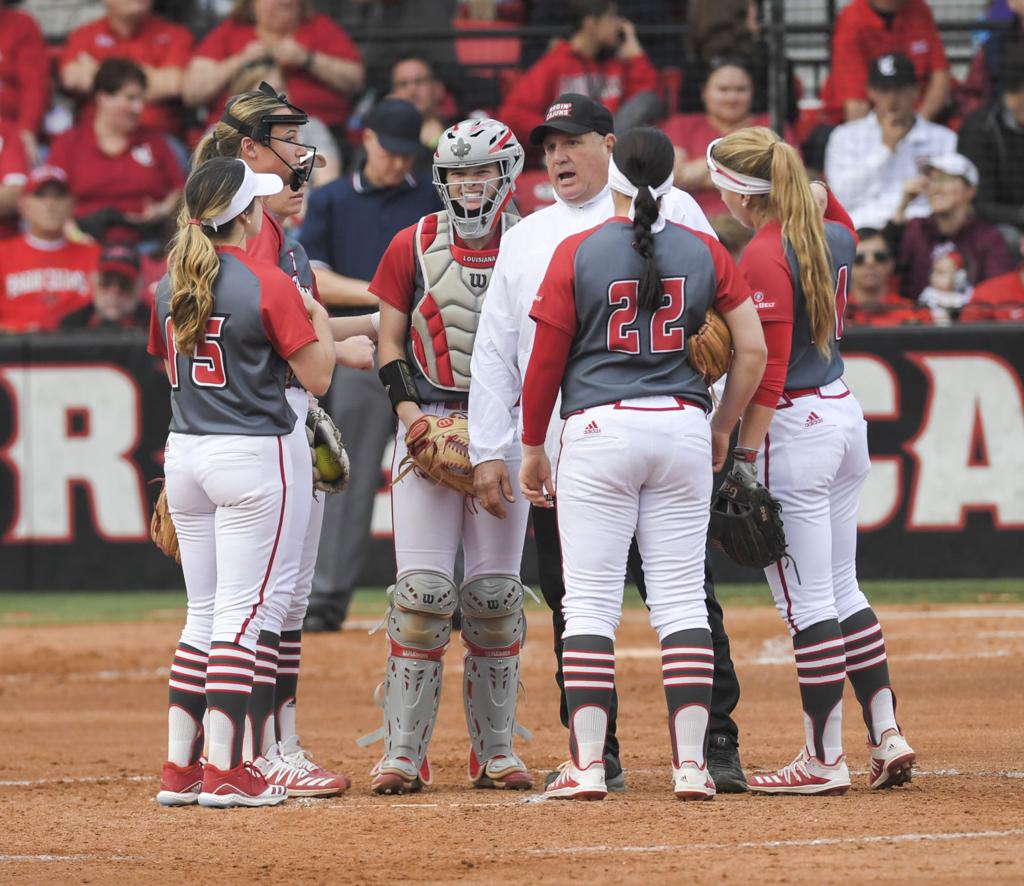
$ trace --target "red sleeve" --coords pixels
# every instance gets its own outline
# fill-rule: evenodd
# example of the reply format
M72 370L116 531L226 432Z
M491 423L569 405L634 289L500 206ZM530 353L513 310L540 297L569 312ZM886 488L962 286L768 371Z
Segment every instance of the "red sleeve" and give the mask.
M522 398L523 433L522 442L527 445L540 446L544 443L560 385L563 377L573 339L572 335L543 321L539 321L525 377Z
M259 274L261 290L260 294L261 314L264 329L270 342L279 355L286 360L307 344L317 341L318 337L293 283L283 272L276 268L261 268Z
M707 245L713 260L717 285L714 306L720 313L727 313L735 309L750 298L751 290L750 284L740 271L727 249L714 237L706 233L689 229Z
M91 23L76 28L69 33L62 49L59 60L59 68L63 69L67 64L75 60L79 54L87 49L93 26Z
M831 97L840 108L848 99L866 99L867 75L867 60L862 56L858 42L858 24L855 18L856 7L847 7L837 18L833 40L832 57L834 61L830 77Z
M336 58L362 63L361 53L346 31L326 15L317 15L308 21L311 32L309 42L310 48Z
M19 73L18 127L32 133L38 133L49 104L50 94L50 81L49 58L41 30L32 17L26 14L21 17L24 19L23 28L13 52L15 59L14 64Z
M641 92L658 90L658 74L646 54L642 53L641 55L625 60L627 86L624 92L624 100L628 99Z
M782 251L781 240L770 235L756 238L749 244L741 259L740 267L754 292L753 298L763 327L768 353L767 364L758 389L751 402L774 409L783 391L792 347L793 303L793 285L788 265Z
M167 350L160 327L156 305L154 304L150 316L149 333L147 345L147 352L151 355L167 359Z
M841 224L849 230L854 236L855 243L859 242L853 222L851 218L834 193L830 188L827 188L828 200L824 215L825 220L835 222Z
M414 239L418 223L400 230L392 240L384 254L368 287L369 292L404 314L411 314L415 284L415 272Z
M232 20L228 19L212 30L194 51L193 56L207 58L222 62L233 54L231 47L231 40L235 26Z
M938 30L932 11L927 2L921 2L919 6L922 12L922 18L926 20L927 26L931 33L929 60L929 67L931 71L948 69L949 65L942 38Z
M593 231L589 230L565 240L556 248L528 315L535 321L553 326L574 337L578 330L578 320L576 312L575 295L574 262L577 249L583 241Z
M7 186L22 185L26 182L29 169L23 142L17 130L12 126L4 126L0 135L0 185Z

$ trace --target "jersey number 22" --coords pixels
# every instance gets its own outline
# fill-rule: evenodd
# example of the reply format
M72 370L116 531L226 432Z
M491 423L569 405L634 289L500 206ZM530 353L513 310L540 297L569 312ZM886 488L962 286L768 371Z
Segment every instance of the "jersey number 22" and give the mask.
M639 355L641 344L640 330L635 326L638 314L638 280L621 280L611 284L608 291L608 303L613 309L608 320L607 337L607 350ZM685 328L680 322L685 310L684 291L685 277L662 278L663 294L662 304L651 316L649 341L651 353L682 352L685 346Z

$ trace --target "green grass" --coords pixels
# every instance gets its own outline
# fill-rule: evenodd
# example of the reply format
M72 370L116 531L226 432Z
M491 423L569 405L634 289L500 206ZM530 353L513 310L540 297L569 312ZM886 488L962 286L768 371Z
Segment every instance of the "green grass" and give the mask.
M0 593L0 627L7 626L101 622L182 621L186 596L183 591L137 591L133 592L20 592ZM874 604L987 604L1024 603L1024 579L983 580L881 581L863 582L862 587ZM766 584L724 584L718 588L719 597L726 607L747 606L771 606L771 597ZM351 611L352 617L360 619L380 618L384 613L385 603L382 587L358 590ZM642 606L635 588L626 589L625 604L628 609ZM546 609L545 605L528 599L527 607L538 611Z

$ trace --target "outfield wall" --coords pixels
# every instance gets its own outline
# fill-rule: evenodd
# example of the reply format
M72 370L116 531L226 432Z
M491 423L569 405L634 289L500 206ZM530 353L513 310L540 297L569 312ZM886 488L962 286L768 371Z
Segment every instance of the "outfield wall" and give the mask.
M981 326L951 330L919 329L852 331L844 339L848 381L869 418L873 467L860 502L860 573L866 578L1024 577L1024 327ZM0 342L0 590L154 588L180 586L180 569L158 553L148 540L149 509L156 495L169 414L167 385L160 365L145 353L143 337L86 334L3 338ZM365 584L385 585L393 574L387 485L390 454L386 452L374 518L372 552L364 577ZM715 557L719 579L756 579L756 575ZM523 576L532 579L532 556L527 556Z

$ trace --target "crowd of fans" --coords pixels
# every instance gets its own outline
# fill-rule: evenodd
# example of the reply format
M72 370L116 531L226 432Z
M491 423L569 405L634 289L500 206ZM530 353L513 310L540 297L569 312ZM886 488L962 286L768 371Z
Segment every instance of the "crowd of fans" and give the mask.
M569 91L590 94L613 111L617 133L640 124L659 124L676 144L676 185L692 192L728 247L738 256L748 235L731 221L708 177L704 156L709 141L743 127L767 124L768 57L758 0L446 0L430 4L430 21L417 0L323 2L308 0L27 0L0 4L0 331L139 328L161 266L192 148L221 115L226 97L268 81L311 115L304 136L329 162L315 173L305 214L289 232L306 244L324 300L337 312L365 310L371 301L365 286L391 234L438 205L429 177L430 154L444 128L464 116L497 116L512 127L523 144L554 96ZM1024 0L991 0L992 28L962 80L953 79L941 37L926 0L851 0L834 21L831 68L816 103L792 72L784 135L829 184L861 231L848 308L848 325L900 325L1024 319L1024 277L1019 266L1024 210ZM354 41L348 31L451 27L445 41ZM524 212L553 199L535 154L521 180L517 201ZM640 23L685 23L686 36L637 37ZM563 38L520 38L514 30L527 24L562 29Z

